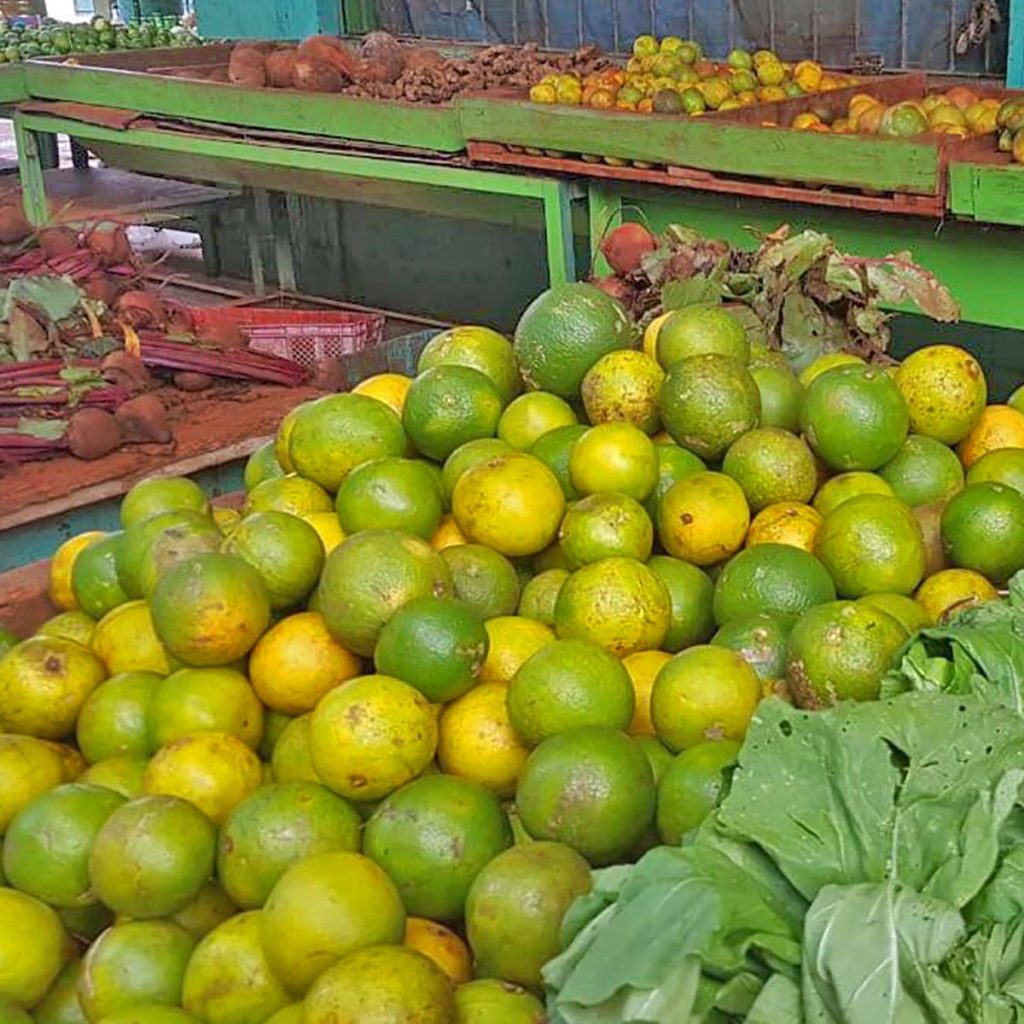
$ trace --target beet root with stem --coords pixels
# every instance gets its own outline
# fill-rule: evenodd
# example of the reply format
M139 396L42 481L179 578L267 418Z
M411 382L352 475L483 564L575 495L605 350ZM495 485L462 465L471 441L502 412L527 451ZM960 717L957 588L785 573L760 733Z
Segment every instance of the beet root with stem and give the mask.
M148 442L166 443L172 439L172 433L168 423L166 410L161 401L153 394L142 394L123 403L115 413L116 420L126 441L143 443Z
M74 413L69 421L66 436L67 447L75 457L87 460L94 460L104 457L118 448L122 441L121 427L114 415L105 410L91 407L81 409Z
M608 263L616 273L624 275L634 273L641 268L643 257L657 248L657 242L654 236L641 224L630 222L623 224L605 236L601 244L601 251Z

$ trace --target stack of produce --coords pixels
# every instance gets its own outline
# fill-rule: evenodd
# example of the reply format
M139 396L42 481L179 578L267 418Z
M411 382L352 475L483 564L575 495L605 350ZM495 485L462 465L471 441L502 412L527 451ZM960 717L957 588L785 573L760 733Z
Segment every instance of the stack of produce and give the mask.
M507 1021L554 1021L801 1021L801 981L811 1021L956 1021L960 999L1012 998L1003 975L1021 960L1013 900L1024 728L1015 712L936 692L878 699L911 636L965 606L986 604L1024 563L1024 412L990 403L981 366L961 348L928 346L891 371L834 348L793 367L780 350L795 322L778 308L850 283L849 257L781 231L764 243L758 341L721 301L683 302L684 274L664 284L669 313L641 339L625 307L592 283L558 285L525 310L512 342L484 327L452 328L425 346L414 378L388 373L292 410L247 466L244 508L215 511L191 481L159 478L135 485L121 504L121 531L72 538L53 557L50 594L60 613L0 659L1 994L10 1020L207 1024L490 1024ZM927 646L905 688L944 687L940 649ZM872 290L858 309L865 326L882 323ZM904 279L926 280L906 256L898 258ZM955 646L949 634L925 632L922 643ZM885 261L860 263L865 283ZM976 921L965 944L961 907ZM717 812L738 758L732 793Z
M633 55L624 68L614 67L588 75L570 72L552 73L537 81L530 90L530 100L540 103L580 104L599 109L614 108L648 113L700 115L710 110L724 110L830 91L857 83L855 77L827 70L815 61L785 62L770 50L760 50L752 54L742 50L731 51L723 62L706 59L701 44L670 35L659 42L652 36L640 36L634 42Z

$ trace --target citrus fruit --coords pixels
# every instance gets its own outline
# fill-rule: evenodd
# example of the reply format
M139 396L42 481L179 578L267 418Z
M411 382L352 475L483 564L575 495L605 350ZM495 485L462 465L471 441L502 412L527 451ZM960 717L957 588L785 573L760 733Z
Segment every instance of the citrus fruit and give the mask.
M306 714L293 719L286 725L274 746L271 758L272 775L276 782L305 781L320 781L313 765L309 745L309 736L312 714Z
M798 615L814 605L836 600L836 591L826 567L814 556L798 548L780 544L761 544L743 550L727 563L716 581L713 606L716 622L720 626L761 613L771 613L779 615Z
M263 707L245 676L232 668L184 668L161 680L149 697L147 715L150 749L155 750L193 733L205 731L219 731L229 733L253 748L258 746L263 732L264 714Z
M564 497L558 480L542 461L530 455L514 454L490 459L463 474L456 485L452 501L453 513L460 529L471 542L486 545L509 557L537 554L555 539L564 510Z
M590 423L595 425L614 422L628 422L648 434L656 433L660 425L659 400L665 373L655 360L639 351L628 349L609 353L598 360L585 375L581 388L583 404Z
M667 635L671 622L671 604L668 589L651 569L635 559L614 557L600 560L573 573L561 588L555 607L555 631L559 638L592 641L620 657L642 650L659 648Z
M634 499L622 494L604 493L590 495L570 506L563 520L559 533L559 543L571 568L575 569L607 557L620 556L645 561L650 555L653 544L653 525L643 507Z
M241 557L227 553L210 553L196 556L175 566L158 583L150 601L153 623L158 637L172 655L188 665L203 667L229 664L247 654L266 629L270 621L271 605L266 585L256 569Z
M170 920L184 928L195 938L200 939L212 931L224 921L237 914L238 909L218 882L210 880L203 886L195 897L179 911L170 916Z
M593 427L577 439L571 450L569 466L572 485L583 495L607 493L618 493L642 501L652 492L658 480L659 470L655 445L642 431L628 423L605 423Z
M987 386L983 370L971 354L960 348L947 345L934 345L919 349L905 358L895 371L895 380L909 407L911 431L934 439L945 445L953 445L967 437L979 419L987 402Z
M728 558L742 547L750 522L750 511L743 491L731 477L721 473L703 471L686 476L671 487L662 499L659 517L659 536L663 547L669 554L698 566L709 566Z
M577 417L571 406L564 399L547 392L529 392L513 400L502 413L497 429L498 437L509 448L521 451L528 451L542 437L561 427L577 425Z
M112 675L129 671L139 671L166 674L171 668L167 653L155 633L149 608L143 600L126 602L107 613L93 629L89 644L92 650L103 662L108 673Z
M884 592L910 595L924 577L926 554L920 527L908 507L894 498L881 495L866 494L846 501L826 517L817 539L816 554L830 574L841 597L856 598L867 594Z
M77 606L92 618L98 620L111 610L129 599L122 587L117 572L117 554L124 534L119 532L101 538L83 547L74 559L71 570L71 590Z
M364 827L363 852L385 870L397 886L407 913L440 921L461 921L468 888L484 866L512 844L512 830L497 797L487 789L467 780L439 774L417 779L386 798Z
M651 359L657 360L657 342L661 327L672 315L674 311L670 310L655 317L650 321L644 329L642 344L642 351Z
M217 1024L239 1024L243 1021L258 1020L264 1021L272 1014L290 1003L291 997L269 966L261 942L261 912L250 911L233 917L223 922L201 940L195 948L184 974L181 997L182 1006L201 1020Z
M887 593L868 594L857 600L861 603L885 612L897 621L910 636L921 629L926 628L934 622L928 612L917 599L898 594Z
M289 459L296 473L330 492L336 491L351 470L367 460L405 454L407 442L401 421L389 407L370 397L354 394L333 394L300 407L292 428L288 446Z
M667 431L676 443L705 459L719 459L736 439L758 425L760 414L760 395L753 377L741 361L721 355L708 354L696 356L678 362L669 368L662 390L662 420Z
M76 781L93 785L103 786L119 793L129 799L133 799L142 795L143 776L148 763L147 759L127 756L117 756L97 761L91 765Z
M416 597L447 597L452 593L451 575L443 558L421 539L395 530L367 530L346 540L326 561L319 586L319 609L330 631L345 648L364 657L372 656L380 631L399 607Z
M224 506L217 506L212 509L211 518L214 523L222 534L226 534L236 525L240 522L242 515L240 508Z
M379 528L402 530L428 541L436 530L442 515L441 495L437 490L433 476L426 463L419 460L396 458L382 458L365 463L353 469L342 483L337 495L337 510L341 528L349 535L368 529Z
M152 750L148 737L148 715L149 707L163 678L154 672L132 671L113 676L94 689L85 702L78 716L76 734L79 749L90 764L112 757L122 756L146 758Z
M547 1019L543 1004L533 995L519 986L495 979L477 979L461 985L455 991L456 1024L538 1024L543 1024Z
M421 352L418 363L418 374L437 366L463 366L476 370L488 377L506 404L518 394L521 387L517 366L511 343L502 335L492 329L481 326L458 326L439 333L432 338Z
M656 556L649 560L648 566L662 582L668 591L670 600L670 627L661 645L662 650L673 653L692 645L706 642L714 630L714 621L712 609L714 586L707 574L696 566L670 556Z
M265 952L273 973L296 995L303 995L318 975L348 953L378 943L400 943L404 935L405 914L399 893L387 874L367 857L352 852L336 851L308 856L289 867L275 885L265 905L261 920L261 933Z
M992 451L1007 448L1024 448L1024 415L1016 409L1006 405L993 405L985 408L969 434L960 442L957 451L965 468L969 470L980 458Z
M569 283L555 286L537 297L522 314L516 328L514 346L522 377L528 389L548 391L566 398L576 397L587 372L600 357L614 350L631 348L633 339L633 328L627 313L619 302L590 283Z
M248 670L252 686L260 700L270 708L287 715L298 715L312 710L323 695L342 683L361 674L360 660L335 640L328 630L322 616L316 612L301 612L286 617L269 629L261 638L250 654Z
M451 513L446 513L441 518L435 531L429 540L431 547L438 552L442 552L448 548L467 544L467 540L460 530Z
M539 573L523 586L518 607L518 615L540 622L547 626L553 626L555 605L562 586L570 574L566 569L550 569Z
M746 364L750 358L750 347L746 331L740 322L719 306L698 304L685 307L672 313L661 326L657 340L657 359L666 369L683 360L695 356L711 354L728 357Z
M529 747L536 746L548 737L579 726L592 725L624 730L632 720L635 707L633 687L626 669L614 655L595 644L576 640L560 640L535 653L519 670L509 684L507 700L509 718L519 738Z
M755 672L762 683L773 682L784 678L788 639L795 621L793 617L770 612L758 612L747 617L733 619L717 631L710 641L713 646L726 648L738 654Z
M107 930L89 950L84 959L78 990L79 1000L88 1020L101 1021L117 1011L148 1005L178 1005L181 1000L183 976L195 944L194 938L180 926L166 921L135 921L117 925Z
M213 872L217 831L199 809L187 801L169 796L144 796L121 805L107 818L96 837L89 855L89 875L95 895L114 912L134 918L162 917L180 910L198 893Z
M461 445L445 460L442 473L442 484L445 497L450 502L456 484L464 472L493 457L510 453L513 449L507 442L499 438L480 438Z
M895 497L907 505L913 507L943 501L963 487L964 473L960 461L952 450L933 438L922 435L910 435L894 458L879 470L879 476L889 484Z
M508 691L503 683L493 682L478 685L443 709L439 721L438 760L445 774L470 780L489 789L500 797L512 797L528 752L512 727L506 704Z
M481 682L499 682L507 685L518 670L536 651L555 642L556 638L552 630L540 622L517 616L502 616L487 621L485 625L489 640L489 649L481 674Z
M132 525L159 513L186 510L198 512L207 516L211 513L209 500L200 486L185 477L152 477L134 484L120 503L120 518L122 527L126 529Z
M262 783L262 769L256 754L238 737L222 731L202 731L181 737L161 747L150 760L143 781L144 790L147 794L176 796L192 802L215 824L221 824L233 808Z
M851 352L826 352L813 359L800 373L800 385L805 389L810 387L822 374L826 374L830 370L835 370L840 367L864 366L864 361L859 355L855 355Z
M591 875L588 863L568 845L551 842L535 842L513 847L500 854L481 871L470 890L466 905L466 930L478 977L495 978L539 990L541 986L541 967L561 951L559 932L563 917L573 900L591 890Z
M297 420L309 403L302 403L293 407L280 421L274 443L275 455L279 464L284 470L286 475L295 473L295 468L291 460L289 450L291 438Z
M476 610L485 620L498 616L514 614L519 599L520 587L518 576L512 563L502 555L488 547L476 544L459 544L443 550L442 556L451 573L455 596Z
M224 536L212 519L191 511L176 511L157 515L134 525L125 531L116 553L116 562L119 581L125 593L130 597L150 596L163 575L177 564L195 555L219 550Z
M303 1024L304 1017L302 1003L292 1003L278 1011L267 1019L267 1024Z
M231 531L222 544L221 551L240 557L255 569L265 585L272 607L279 610L295 606L307 596L316 584L324 562L323 545L315 529L302 519L288 513L268 511L249 514Z
M248 493L244 508L245 514L263 511L273 511L286 512L300 517L319 512L334 512L334 507L332 499L325 489L312 480L292 474L283 477L270 479L261 483Z
M575 500L580 495L571 478L570 461L573 448L577 441L589 431L587 426L579 424L572 424L555 428L542 435L531 447L530 454L545 464L556 477L561 487L566 500Z
M44 635L29 638L13 647L0 660L0 725L4 730L57 741L73 732L78 714L91 692L105 679L107 674L102 662L88 648L65 638Z
M0 734L0 836L4 833L12 820L21 809L29 804L40 794L65 781L65 771L61 757L53 746L31 736L12 734Z
M1024 384L1013 392L1007 400L1007 404L1018 411L1024 410Z
M1006 448L988 452L972 465L966 476L966 483L971 484L983 482L992 482L1008 485L1024 495L1024 449L1014 448Z
M522 822L531 838L566 843L597 867L621 860L633 849L654 819L656 792L652 773L644 752L626 735L613 729L587 726L550 736L533 751L527 761L517 789L516 804ZM472 921L472 898L466 916ZM471 923L469 940L473 946Z
M26 1014L23 1021L19 1021L11 1015L10 1024L80 1024L84 1024L85 1018L77 997L77 986L81 970L81 961L72 961L64 966L42 1000L35 1005L31 1017ZM0 1005L6 1010L9 1005L0 1000Z
M818 708L846 700L872 700L878 697L881 678L892 666L896 654L907 638L907 633L900 623L886 612L865 603L838 601L810 609L796 624L791 635L787 663L787 682L797 704L806 708Z
M29 1009L42 999L63 967L67 956L67 934L56 912L37 899L11 888L0 887L0 998L22 1009Z
M729 447L722 464L722 472L736 480L742 489L752 512L757 512L769 505L784 501L807 502L812 498L817 488L817 474L814 457L804 441L795 435L776 428L762 428L750 431L739 438Z
M1024 497L1012 487L996 483L977 483L971 485L952 498L942 513L941 534L946 553L955 567L975 570L994 583L1005 582L1024 566ZM0 661L0 679L3 675L4 663Z
M51 559L49 572L48 593L50 600L60 610L73 610L79 606L72 589L72 574L75 561L82 550L94 542L104 538L106 534L100 531L89 531L74 536L60 545Z
M422 454L439 461L445 460L461 445L476 439L494 437L503 408L501 395L490 379L476 369L457 365L440 365L423 373L413 382L406 399L402 421L409 438Z
M654 682L661 668L671 659L671 655L663 651L642 651L630 655L623 660L622 664L629 676L633 688L634 698L634 711L632 719L626 730L631 736L655 735L650 713L650 697Z
M761 683L753 668L736 652L722 647L696 646L677 654L659 673L651 693L651 716L658 739L674 753L707 740L725 739L742 741L762 693Z
M946 504L936 504L927 506L922 506L912 510L921 532L926 554L926 566L925 575L932 575L949 566L941 535L941 518Z
M197 1019L180 1008L165 1006L156 1006L149 1005L140 1007L133 1007L111 1013L104 1018L102 1024L198 1024Z
M812 553L824 518L812 506L796 502L779 502L763 508L751 521L745 544L747 548L764 544L784 544Z
M999 595L995 587L981 574L969 569L947 569L926 578L915 595L915 600L931 623L942 624L951 616L966 608L981 603L998 599Z
M811 447L830 469L841 471L878 469L896 456L906 438L910 426L907 405L898 387L887 374L865 365L853 364L838 367L818 377L808 388L801 412L801 427Z
M372 1021L416 1022L420 1024L452 1024L454 1020L454 992L448 977L432 959L415 949L385 945L377 945L352 952L322 974L312 985L304 1005L305 1024L361 1024Z
M96 624L93 619L80 610L76 609L61 613L49 619L35 631L37 635L57 636L72 640L88 647ZM0 657L19 642L20 638L11 632L0 646Z
M265 480L283 476L286 472L277 459L275 442L271 441L260 446L252 452L246 462L243 474L243 482L245 491L250 491Z
M655 447L658 464L658 479L654 489L645 502L645 507L654 524L658 525L662 498L674 483L686 476L706 470L704 462L697 456L672 442L656 442Z
M323 698L312 715L309 738L311 756L317 774L332 790L350 799L368 801L381 798L417 776L433 758L437 743L436 717L430 705L419 691L398 679L380 675L358 677L333 690Z
M400 608L381 631L374 653L374 664L378 673L400 679L419 690L431 703L445 703L462 695L477 682L487 653L489 641L482 616L470 605L455 599L428 598L416 598Z
M418 951L432 960L445 974L453 985L461 985L472 979L472 962L468 947L453 931L434 921L416 917L406 917L404 945L408 948Z
M770 365L752 365L750 371L758 389L761 407L760 426L767 428L777 428L796 433L800 431L800 411L803 401L804 391L798 379L788 368Z
M702 742L676 755L665 772L658 786L656 824L661 841L670 846L678 846L685 835L697 828L719 804L726 794L728 775L737 762L740 746L734 742L724 740Z
M878 474L866 472L858 471L841 474L831 478L824 483L814 498L813 507L822 517L826 517L847 500L864 495L879 495L895 497L892 487Z
M351 393L372 398L388 406L398 417L402 416L405 399L412 382L412 378L398 373L387 372L374 375L361 381L351 389Z

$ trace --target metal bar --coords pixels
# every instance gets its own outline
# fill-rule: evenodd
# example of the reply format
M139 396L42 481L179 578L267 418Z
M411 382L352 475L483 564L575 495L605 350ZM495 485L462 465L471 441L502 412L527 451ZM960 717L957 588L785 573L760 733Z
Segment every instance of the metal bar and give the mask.
M948 0L949 6L949 21L948 30L949 34L948 45L948 50L947 69L951 72L955 70L956 62L956 52L955 48L957 31L957 7L956 0Z
M45 224L49 218L49 209L46 197L44 171L39 146L39 135L23 124L15 117L15 133L17 148L20 180L24 212L30 224L37 226Z
M550 26L550 5L549 0L543 0L542 8L543 28L543 37L545 47L550 48L551 43Z
M575 281L575 266L574 237L572 225L572 191L569 183L559 180L544 181L543 198L546 244L550 285Z

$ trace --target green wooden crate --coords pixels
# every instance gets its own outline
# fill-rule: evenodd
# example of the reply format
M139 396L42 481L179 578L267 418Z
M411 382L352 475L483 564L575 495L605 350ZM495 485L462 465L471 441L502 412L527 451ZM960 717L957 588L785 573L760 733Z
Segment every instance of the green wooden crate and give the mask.
M70 64L63 58L39 58L23 64L26 93L34 98L129 109L162 116L445 152L458 152L465 149L456 110L452 104L431 105L274 89L245 89L229 84L179 76L190 70L209 71L226 65L231 47L225 43L201 47L80 55Z
M0 104L11 104L19 102L28 97L26 89L23 71L24 65L20 63L13 63L0 66Z
M1024 165L1013 164L1007 155L1002 155L982 162L955 162L950 165L948 204L951 212L958 217L986 223L1016 226L1024 226Z

